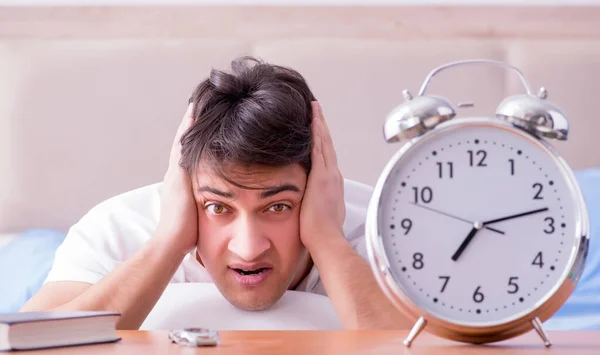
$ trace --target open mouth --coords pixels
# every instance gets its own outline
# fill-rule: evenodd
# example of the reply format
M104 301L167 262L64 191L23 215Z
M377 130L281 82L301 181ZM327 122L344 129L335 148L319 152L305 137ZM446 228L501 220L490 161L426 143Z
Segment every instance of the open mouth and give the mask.
M270 268L261 268L253 270L247 270L234 268L233 270L234 270L241 275L247 276L252 275L259 275L268 270Z

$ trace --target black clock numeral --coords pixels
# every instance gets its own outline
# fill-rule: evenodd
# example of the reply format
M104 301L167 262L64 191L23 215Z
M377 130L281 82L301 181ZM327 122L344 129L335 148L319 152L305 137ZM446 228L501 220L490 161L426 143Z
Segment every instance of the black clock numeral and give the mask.
M484 167L488 165L484 162L487 156L487 152L484 150L477 150L479 151L475 152L472 150L468 150L470 166L474 166L475 155L476 155L481 158L480 159L476 166L480 167Z
M515 163L514 159L509 159L511 175L512 177L515 173Z
M445 280L440 291L442 293L443 293L449 281L450 277L451 276L440 276L437 278Z
M423 268L424 267L423 254L418 252L415 252L413 256L413 264L412 262L413 268L418 270Z
M473 295L473 299L476 303L480 303L483 302L484 298L484 294L479 291L481 287L482 286L478 286L475 290L474 294Z
M410 231L412 227L412 222L410 219L406 218L404 218L401 222L401 226L405 231L404 235L408 234Z
M443 170L444 172L443 166L444 166L442 162L437 162L438 170L438 175L440 179L444 177ZM448 170L448 176L451 180L453 177L453 163L451 162L447 162Z
M543 191L543 185L540 183L534 183L532 187L533 189L537 189L537 193L535 195L533 199L536 200L542 200L543 198L541 195L542 189Z
M541 268L542 268L544 264L543 262L542 251L538 252L534 260L533 259L532 265L537 265Z
M518 292L519 288L518 284L516 282L518 279L518 277L510 277L508 282L508 286L512 288L508 290L509 295L510 294L513 294Z
M554 233L555 229L554 224L554 219L551 217L547 217L543 220L548 223L548 229L545 228L544 231L546 234L550 234Z
M426 186L419 190L419 188L417 187L413 187L414 195L414 202L418 204L419 200L423 202L424 203L429 203L432 201L433 195L432 189L430 187Z

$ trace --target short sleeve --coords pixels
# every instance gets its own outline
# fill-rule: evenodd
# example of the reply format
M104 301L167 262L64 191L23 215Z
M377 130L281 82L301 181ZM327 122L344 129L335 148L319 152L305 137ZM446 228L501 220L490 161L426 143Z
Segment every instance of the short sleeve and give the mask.
M107 235L102 233L102 229L93 223L93 221L102 221L102 213L97 210L92 209L89 213L84 216L78 223L71 227L63 243L57 248L53 265L44 283L55 281L78 281L92 284L96 283L118 265L119 261L110 257L110 251L106 250L107 246L105 239Z
M99 281L141 248L146 241L150 239L156 226L156 219L159 198L155 186L152 185L116 196L95 206L70 228L63 242L57 249L52 267L44 283L56 281L77 281L93 284Z

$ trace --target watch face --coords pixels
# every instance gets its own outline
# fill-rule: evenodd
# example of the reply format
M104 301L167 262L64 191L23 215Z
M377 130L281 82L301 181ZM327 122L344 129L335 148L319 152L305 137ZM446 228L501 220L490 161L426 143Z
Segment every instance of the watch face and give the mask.
M444 320L466 325L490 325L504 323L534 309L552 293L568 275L581 229L576 191L561 166L539 142L512 129L490 124L480 123L466 126L450 125L426 136L405 153L391 169L381 190L377 218L377 231L381 238L393 277L406 295L423 310Z
M184 345L189 346L195 347L200 346L214 346L218 345L219 341L219 335L217 331L212 330L205 328L186 328L179 330L174 330L169 332L169 337L173 342Z

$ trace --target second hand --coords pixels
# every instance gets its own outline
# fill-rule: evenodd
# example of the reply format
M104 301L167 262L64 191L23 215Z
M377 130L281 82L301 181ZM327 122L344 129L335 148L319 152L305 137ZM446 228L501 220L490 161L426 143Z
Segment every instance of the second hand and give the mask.
M425 206L421 205L412 202L408 202L413 205L433 212L444 215L451 218L462 221L469 224L473 225L475 222L467 220L457 216L441 211ZM497 233L504 235L506 233L502 231L488 226L484 225L483 229L484 228Z

